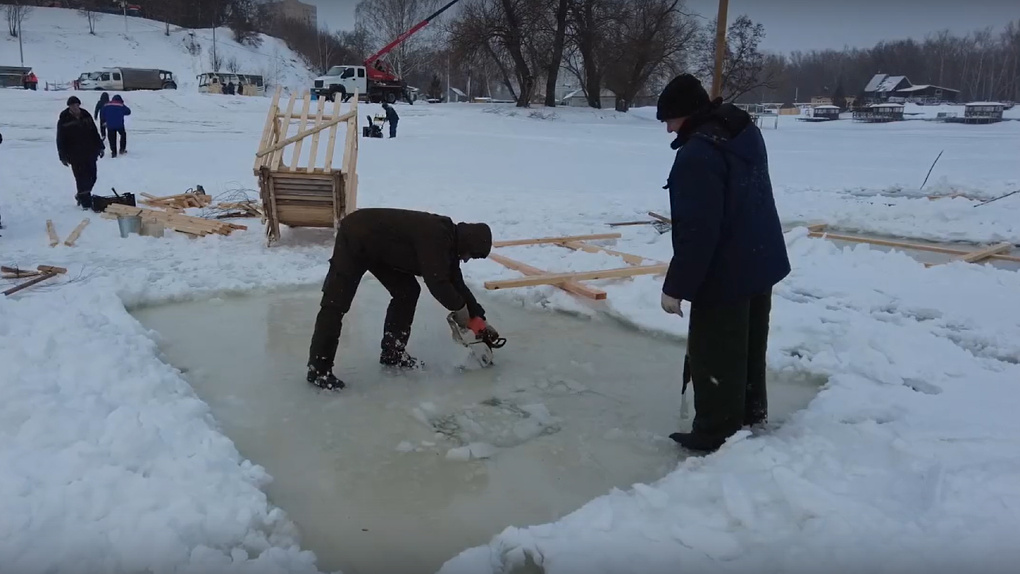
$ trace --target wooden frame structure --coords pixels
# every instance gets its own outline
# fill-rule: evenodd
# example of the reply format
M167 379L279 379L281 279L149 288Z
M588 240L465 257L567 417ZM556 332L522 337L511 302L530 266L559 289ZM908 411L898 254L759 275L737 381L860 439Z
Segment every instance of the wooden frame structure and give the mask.
M489 281L484 284L486 289L491 290L540 285L553 285L567 292L594 300L603 300L608 297L605 291L583 285L580 281L631 277L641 275L664 274L668 268L668 264L633 254L621 252L588 243L588 241L615 239L622 237L619 233L537 238L493 242L493 248L516 246L543 245L553 245L577 251L583 251L591 253L604 253L619 257L630 266L613 269L563 273L552 273L495 253L490 253L490 259L508 268L521 272L525 277L515 279Z
M925 251L949 255L953 257L944 263L958 261L977 263L990 259L1014 262L1020 262L1020 257L1004 253L1010 251L1015 247L1010 243L1005 242L983 247L973 251L906 241L866 237L837 233L833 233L826 231L828 224L820 223L807 226L811 237L823 238L838 241L861 243L907 250ZM936 266L943 263L925 263L926 268Z
M317 100L316 109L312 110L310 90L292 93L285 111L279 110L282 88L278 87L273 97L254 165L254 172L258 179L266 226L267 244L271 244L280 238L280 226L301 227L336 228L342 218L356 209L358 140L357 123L358 93L353 94L349 111L342 113L339 99L333 101L329 112L326 98ZM346 129L342 164L339 169L334 167L334 151L340 124L346 124ZM319 163L320 134L329 130L323 158ZM310 143L306 157L302 157L304 143L310 137ZM289 135L291 125L297 122L297 133ZM295 107L300 101L301 108L298 112Z

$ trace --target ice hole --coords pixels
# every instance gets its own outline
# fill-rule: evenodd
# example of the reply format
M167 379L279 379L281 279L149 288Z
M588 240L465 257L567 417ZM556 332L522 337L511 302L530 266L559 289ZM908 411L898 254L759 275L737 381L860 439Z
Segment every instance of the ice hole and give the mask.
M408 350L428 364L425 373L387 374L377 362L388 293L367 275L344 323L336 374L349 384L340 392L319 391L304 381L308 345L320 295L316 288L237 296L132 309L139 322L155 332L166 361L180 369L243 456L266 468L275 480L265 488L271 502L283 509L300 528L302 547L316 553L320 570L359 574L374 572L433 572L463 549L484 543L506 527L552 522L610 490L658 480L676 467L681 455L667 434L689 428L690 420L680 420L680 379L684 346L676 340L648 335L610 320L528 309L481 295L490 320L508 340L489 369L461 370L469 351L453 342L444 311L423 289ZM769 384L771 421L779 422L814 398L820 381L784 379L773 373Z

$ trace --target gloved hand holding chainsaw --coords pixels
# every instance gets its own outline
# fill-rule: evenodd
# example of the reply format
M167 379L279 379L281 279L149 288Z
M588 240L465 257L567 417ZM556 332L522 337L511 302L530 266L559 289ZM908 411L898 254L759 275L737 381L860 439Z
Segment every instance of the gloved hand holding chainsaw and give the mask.
M485 319L478 317L471 317L467 305L453 313L454 321L463 329L469 330L474 333L477 338L490 343L494 342L499 339L499 335L495 328L488 324Z

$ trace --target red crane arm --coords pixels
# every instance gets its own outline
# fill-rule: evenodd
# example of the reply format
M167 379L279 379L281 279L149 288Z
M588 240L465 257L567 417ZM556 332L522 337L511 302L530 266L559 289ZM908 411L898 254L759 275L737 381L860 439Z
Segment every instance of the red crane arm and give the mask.
M399 36L376 53L367 58L365 62L365 67L370 67L373 62L385 55L440 15L460 0L452 0L434 13Z

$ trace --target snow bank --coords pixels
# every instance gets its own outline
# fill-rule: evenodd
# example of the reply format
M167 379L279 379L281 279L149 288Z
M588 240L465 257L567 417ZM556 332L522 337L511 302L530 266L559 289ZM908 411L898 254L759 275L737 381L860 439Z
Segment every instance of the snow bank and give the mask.
M787 234L795 272L776 291L769 361L781 374L825 376L830 381L810 407L782 428L756 437L739 437L714 456L685 462L656 484L606 494L555 524L508 529L486 546L469 550L447 563L445 573L504 571L529 557L551 573L698 570L807 572L823 561L839 570L940 571L979 563L989 572L1005 571L1020 559L1012 535L1020 525L1019 403L1020 359L1020 274L960 263L927 269L904 254L835 246L798 229ZM64 94L0 91L0 106L8 112L0 154L3 264L68 266L69 274L0 302L0 561L18 571L99 570L311 572L316 568L283 512L268 503L260 488L268 478L258 464L243 460L177 371L159 361L153 338L130 317L124 305L319 283L332 247L328 230L287 230L280 245L266 250L258 220L242 220L250 229L224 237L119 238L115 224L74 208L72 175L56 161L53 128ZM488 221L499 239L610 231L604 224L669 209L662 186L673 155L661 125L642 117L600 119L585 111L558 109L554 120L486 113L481 105L402 106L399 139L360 141L360 203L434 210L466 221ZM1020 123L968 127L919 122L877 126L784 122L766 133L780 208L787 222L816 217L860 229L987 241L994 237L1020 242L1018 204L1010 198L978 209L966 200L862 198L851 191L875 194L918 186L939 149L947 149L931 178L946 189L979 184L990 193L1004 193L1020 181L1015 159ZM177 194L200 183L213 196L247 189L255 197L251 167L268 100L178 93L129 94L129 154L100 161L97 190ZM548 286L498 291L487 294L555 310L612 314L643 328L683 336L687 322L658 310L659 280L645 277L599 284L610 294L605 304L589 304ZM550 271L619 266L612 257L544 246L507 249L506 254ZM640 225L623 228L614 248L661 260L671 256L669 236ZM62 240L84 215L93 219L75 247L48 247L44 221L52 219ZM469 285L517 274L487 260L465 265ZM303 365L295 365L294 385L302 385Z
M165 23L133 17L126 18L108 14L99 15L95 35L90 34L87 20L75 10L36 7L24 21L22 38L25 66L31 67L39 78L39 90L43 90L46 83L65 84L78 78L81 73L117 66L166 69L174 72L180 91L197 92L197 75L212 71L213 29L188 30L171 25L169 35L165 35ZM224 63L237 60L239 73L263 75L267 83L292 88L308 88L314 75L298 55L290 50L283 41L262 34L263 44L257 48L236 43L229 28L216 29L216 52ZM18 39L3 34L3 53L16 56L19 52ZM187 47L192 42L201 49L193 55ZM6 65L18 65L17 60L8 57Z

